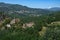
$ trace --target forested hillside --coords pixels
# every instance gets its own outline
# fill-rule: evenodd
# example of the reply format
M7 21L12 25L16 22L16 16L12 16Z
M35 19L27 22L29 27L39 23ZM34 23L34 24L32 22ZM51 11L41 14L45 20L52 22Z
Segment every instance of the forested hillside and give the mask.
M4 13L4 12L0 12L0 19L1 21L0 21L0 40L60 40L60 18L59 18L60 17L60 11L57 11L57 12L53 12L47 15L42 15L42 16L26 16L26 15L20 15L20 16L16 15L13 14L11 15L11 14L9 14L7 15L7 13ZM12 16L13 15L13 16Z
M56 7L48 9L35 8L31 8L29 7L16 4L12 4L6 3L1 2L0 5L0 40L60 40L60 8Z

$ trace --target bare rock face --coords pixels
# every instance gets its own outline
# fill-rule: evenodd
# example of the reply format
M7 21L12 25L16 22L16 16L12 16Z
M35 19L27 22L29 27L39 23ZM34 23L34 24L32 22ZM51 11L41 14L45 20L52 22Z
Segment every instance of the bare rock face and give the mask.
M34 22L31 22L23 24L23 28L30 27L32 27L34 24Z
M15 24L15 19L14 19L9 23L11 24Z
M20 19L18 18L13 19L10 23L10 24L14 24L20 22Z
M9 24L5 25L9 28L12 26Z
M19 17L18 19L17 17L15 20L15 23L19 23L20 21Z

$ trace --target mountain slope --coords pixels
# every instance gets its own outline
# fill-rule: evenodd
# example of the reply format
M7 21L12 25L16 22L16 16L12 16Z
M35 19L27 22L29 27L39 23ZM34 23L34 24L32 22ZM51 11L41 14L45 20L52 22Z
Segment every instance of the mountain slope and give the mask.
M0 3L0 11L3 12L14 13L14 12L21 13L26 13L39 14L47 14L49 11L45 9L41 9L33 8L29 8L29 7L16 4L12 4L4 3Z
M60 7L54 7L49 9L52 11L60 11Z

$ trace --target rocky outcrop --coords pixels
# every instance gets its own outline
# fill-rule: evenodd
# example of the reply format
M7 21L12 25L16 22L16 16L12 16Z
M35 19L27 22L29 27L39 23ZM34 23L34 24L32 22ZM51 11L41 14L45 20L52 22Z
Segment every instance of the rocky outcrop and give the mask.
M14 24L20 22L20 19L18 18L13 19L10 23L10 24Z
M33 27L34 23L35 22L31 22L23 24L23 28L29 27Z

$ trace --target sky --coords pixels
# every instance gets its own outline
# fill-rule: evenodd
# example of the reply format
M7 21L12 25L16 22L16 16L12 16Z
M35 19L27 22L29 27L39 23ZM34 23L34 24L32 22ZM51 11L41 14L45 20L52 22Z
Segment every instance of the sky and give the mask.
M25 6L27 6L33 8L43 8L43 9L47 8L56 7L60 7L60 0L0 0L0 2L2 2L14 4L19 4Z

